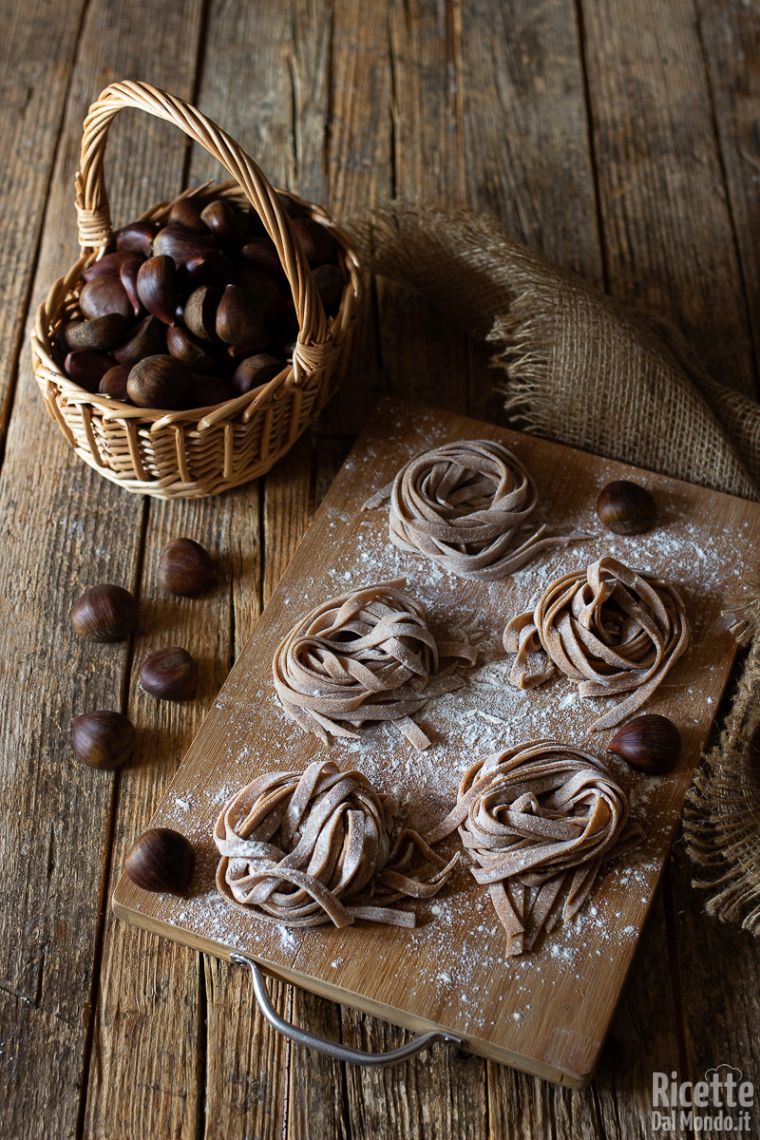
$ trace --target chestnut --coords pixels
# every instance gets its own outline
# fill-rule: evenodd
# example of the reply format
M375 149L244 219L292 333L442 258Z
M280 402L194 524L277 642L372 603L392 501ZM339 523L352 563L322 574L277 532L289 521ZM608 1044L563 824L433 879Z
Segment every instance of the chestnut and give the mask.
M168 544L161 553L158 570L159 581L163 587L175 595L193 597L210 589L218 581L215 563L205 548L190 538L181 537Z
M614 480L604 486L598 497L596 509L599 517L604 525L615 533L623 535L643 534L654 526L657 512L655 500L649 491L637 483L627 480Z
M158 230L156 223L141 221L135 221L119 229L115 235L116 250L140 254L144 257L150 257L151 253L153 240Z
M144 259L134 254L123 262L119 270L119 278L126 292L133 310L135 317L139 316L143 310L138 294L137 285L137 278L141 267L144 263Z
M243 228L242 219L239 213L222 199L215 199L207 204L201 212L200 216L206 227L222 242L237 242L243 237Z
M202 232L197 232L177 223L171 223L159 231L154 240L152 251L154 255L166 255L172 258L178 268L192 258L202 256L216 247L212 236L208 231Z
M66 327L65 338L69 347L74 350L101 350L106 351L113 348L122 342L126 329L126 321L119 313L110 313L100 317L79 322L73 322Z
M203 285L193 291L186 300L183 315L185 326L194 336L206 341L214 339L214 332L216 313L221 295L219 290L211 286Z
M131 366L124 364L117 364L108 370L101 378L98 389L99 393L123 401L128 401L127 382Z
M232 399L235 395L230 384L226 381L217 376L211 376L203 374L193 374L190 378L190 393L187 407L200 409L214 406Z
M170 224L176 223L189 230L200 232L204 232L205 228L200 216L203 208L203 201L196 198L186 197L180 197L173 203L169 211L168 220Z
M113 356L115 361L120 364L126 364L131 366L148 356L162 354L166 347L165 327L158 319L152 316L147 316L136 325L129 340L113 350Z
M79 296L79 307L84 317L88 319L101 317L107 314L118 313L127 321L134 316L133 309L126 292L118 276L110 274L104 274L84 283Z
M198 675L197 664L192 656L182 647L174 646L159 650L151 654L143 661L139 674L139 683L143 690L159 699L179 701L193 697L197 689Z
M178 298L177 287L177 272L173 259L165 255L157 255L143 262L139 269L136 285L137 295L142 305L149 313L168 325L174 324Z
M669 718L659 714L643 714L621 726L608 746L608 750L618 755L633 767L649 774L663 774L672 770L677 764L681 749L681 736L679 730Z
M335 247L334 239L327 229L310 217L295 217L291 223L309 263L315 265L330 261L334 257Z
M242 395L256 388L274 378L285 366L283 361L272 355L264 353L259 353L243 359L237 366L232 378L232 387L235 395Z
M185 364L195 372L212 372L217 369L217 362L195 338L192 334L177 323L166 330L166 344L170 354Z
M261 342L265 335L264 320L255 299L250 292L235 285L230 284L225 288L216 310L215 327L216 335L226 344L236 346L251 346Z
M72 742L75 753L82 762L96 769L110 770L120 767L134 752L136 737L135 729L130 720L119 712L101 710L74 717L72 721Z
M102 377L113 364L112 358L104 352L91 350L77 350L69 353L64 359L64 371L74 382L86 390L93 393L97 391Z
M186 895L193 873L195 862L195 851L186 837L171 828L150 828L138 838L127 855L124 866L124 871L134 884L146 891L157 893L171 893L181 897Z
M186 365L167 354L148 356L134 364L130 371L127 383L127 392L131 400L140 407L175 410L187 407L190 393L190 373Z
M112 584L100 584L89 588L76 600L71 611L71 619L73 630L79 637L98 642L113 642L123 639L134 629L137 619L137 603L133 595L122 587Z
M117 277L122 264L134 256L130 251L122 250L106 254L86 268L82 273L82 277L85 282L89 282L101 276Z

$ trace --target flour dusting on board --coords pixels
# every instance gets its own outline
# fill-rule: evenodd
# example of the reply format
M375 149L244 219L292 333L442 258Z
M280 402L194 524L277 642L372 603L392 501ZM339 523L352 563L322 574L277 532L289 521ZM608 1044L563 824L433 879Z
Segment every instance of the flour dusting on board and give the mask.
M695 644L724 637L728 621L719 615L719 599L736 587L742 571L742 558L725 559L726 549L736 550L736 532L722 533L714 517L706 529L677 485L665 496L661 481L640 476L657 498L661 521L652 533L627 539L604 531L594 511L595 496L608 479L620 477L620 466L591 458L581 511L565 507L574 497L558 480L558 499L542 503L542 518L553 528L593 534L570 548L548 552L501 583L465 582L421 557L404 554L388 543L386 507L355 515L345 509L347 476L356 508L383 484L365 474L377 468L379 454L372 444L356 451L344 465L342 510L326 508L319 525L332 562L327 572L285 581L272 603L280 637L300 615L329 596L381 581L406 577L408 590L424 605L433 632L476 638L480 655L463 688L431 702L417 717L433 746L418 754L392 725L364 726L358 738L325 746L301 733L277 703L267 670L243 691L230 681L215 704L223 723L224 754L218 757L219 781L169 795L157 818L160 823L180 828L199 846L196 892L187 900L168 900L162 913L197 936L297 970L308 950L310 972L350 989L359 985L352 953L352 928L296 931L268 923L227 903L213 889L216 855L210 837L216 815L233 793L256 775L263 757L267 768L302 768L311 757L326 753L345 768L355 767L397 801L400 816L423 834L452 808L461 774L478 757L530 739L552 736L602 755L610 733L589 734L589 723L606 708L606 701L581 698L571 681L557 677L538 689L520 692L509 685L510 664L500 638L508 617L532 606L552 579L607 554L666 579L682 591ZM630 797L632 812L647 832L643 846L611 861L579 916L551 933L535 952L507 961L502 930L488 897L462 865L441 897L418 905L419 925L412 931L374 929L370 951L377 976L398 971L399 940L405 953L404 986L413 1009L417 992L434 987L440 1022L477 1033L510 1023L511 1042L525 1030L544 990L551 992L571 981L576 994L591 985L596 961L609 956L630 957L676 822L662 792L684 786L684 771L655 779L631 771L622 761L606 753L609 766ZM688 675L688 701L681 706L679 723L693 756L714 712L725 664L714 660ZM439 417L420 412L412 426L398 419L396 436L383 455L384 482L413 454L441 440ZM676 666L647 708L662 712L673 694L684 692L685 660ZM531 469L532 439L513 437L507 443ZM297 758L288 754L292 741L299 741ZM442 850L455 850L456 836Z

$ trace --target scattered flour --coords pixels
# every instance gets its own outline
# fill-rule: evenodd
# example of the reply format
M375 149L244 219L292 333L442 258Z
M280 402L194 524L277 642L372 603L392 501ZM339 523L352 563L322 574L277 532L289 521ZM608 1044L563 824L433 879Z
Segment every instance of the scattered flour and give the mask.
M533 954L506 961L503 934L486 892L475 885L463 861L443 896L418 906L419 925L410 932L364 925L361 962L357 964L353 929L294 931L247 914L223 900L214 889L216 854L210 834L220 808L261 766L300 767L322 747L309 737L295 761L280 743L301 735L274 699L266 665L246 686L233 675L215 705L227 715L217 722L218 776L209 787L201 781L204 757L198 743L179 783L183 793L169 797L160 812L160 822L181 827L199 851L194 895L177 903L170 921L211 942L252 952L273 964L292 965L308 938L316 960L341 971L341 984L366 986L366 961L372 961L379 988L403 1005L429 986L445 994L447 1024L485 1033L497 1024L519 1034L543 990L572 1003L594 988L598 959L614 957L623 969L632 955L675 825L665 800L683 793L689 775L676 773L656 780L632 772L623 762L608 754L612 770L629 792L632 810L647 832L643 846L607 867L589 903L572 922L559 926ZM488 753L535 737L556 736L599 754L609 736L587 731L605 702L582 699L568 679L557 679L527 693L512 689L500 637L507 618L533 604L553 577L606 553L669 579L683 590L695 643L709 630L711 639L726 638L728 619L720 614L722 596L735 587L742 573L741 537L717 527L708 534L681 488L674 484L672 502L658 491L665 517L652 534L627 539L602 532L592 506L599 488L618 471L602 461L590 465L587 508L574 517L546 504L545 520L556 529L592 532L594 536L564 550L550 552L503 583L470 583L387 544L385 510L366 511L350 530L351 515L328 508L321 524L329 538L332 569L323 576L287 583L287 590L273 600L274 621L283 633L294 617L325 597L354 586L403 577L427 610L434 631L466 626L479 629L479 662L465 687L430 704L418 718L433 742L429 750L416 754L397 730L387 724L365 728L359 739L332 744L329 754L343 766L357 766L378 788L396 798L400 815L423 833L452 808L460 778L470 763ZM724 674L723 663L689 671L687 655L649 707L662 708L671 693L686 691L691 701L680 717L690 746L694 750L710 722ZM414 442L390 446L389 470L420 449L437 422L422 415ZM357 507L376 487L361 477L365 459L355 454L345 468L354 472L351 488ZM531 441L525 438L514 450L529 461ZM693 694L709 690L701 704Z

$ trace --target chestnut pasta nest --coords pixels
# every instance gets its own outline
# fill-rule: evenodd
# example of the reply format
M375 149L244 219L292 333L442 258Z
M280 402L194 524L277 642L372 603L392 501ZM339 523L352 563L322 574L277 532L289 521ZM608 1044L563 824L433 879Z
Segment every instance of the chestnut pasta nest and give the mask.
M534 521L539 498L534 482L520 461L500 443L488 439L450 442L415 457L398 472L392 485L370 499L366 506L372 508L389 498L389 537L401 551L422 554L458 576L486 581L502 579L526 564L542 550L575 541L582 536L547 536L547 527Z
M534 609L510 619L504 633L505 649L516 654L509 680L521 690L541 684L558 671L577 682L581 696L613 696L620 693L631 693L591 725L592 730L602 730L618 725L646 702L689 646L689 627L681 598L674 587L648 573L632 570L614 558L604 557L584 570L575 571L553 581L545 590ZM544 664L531 668L528 657L537 653L545 658Z
M539 740L497 753L473 764L463 776L457 795L457 805L427 839L435 843L457 828L464 846L475 859L471 872L478 883L487 886L493 905L505 931L507 957L532 950L541 934L576 915L594 886L604 861L641 838L641 830L630 821L627 797L599 760L580 750L555 741Z
M431 742L412 718L431 698L460 687L464 681L453 673L457 664L474 665L477 651L463 639L437 643L426 622L422 607L400 587L406 583L401 579L354 590L319 605L299 621L278 646L273 662L274 687L285 710L301 727L327 742L330 737L358 737L351 727L370 721L393 721L416 748L425 749ZM449 662L439 670L441 660Z
M331 923L340 928L360 919L404 927L415 926L415 913L393 908L389 904L403 898L430 898L437 894L450 877L459 856L447 862L436 855L416 832L404 829L395 839L390 838L394 807L357 771L341 772L334 762L314 760L303 773L273 772L259 777L232 797L217 819L213 838L221 854L215 881L222 896L258 913L261 917L297 928ZM430 866L426 878L417 877L411 868L414 863Z

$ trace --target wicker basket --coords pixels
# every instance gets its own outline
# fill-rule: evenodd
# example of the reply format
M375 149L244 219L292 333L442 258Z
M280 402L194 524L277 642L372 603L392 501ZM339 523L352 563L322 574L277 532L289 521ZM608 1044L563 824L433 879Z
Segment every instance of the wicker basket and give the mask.
M47 407L76 453L104 476L131 491L166 498L194 498L212 495L259 477L283 456L324 406L343 376L360 297L358 262L343 233L321 208L288 194L317 221L331 229L347 283L337 316L327 319L307 261L281 200L253 160L222 130L192 106L145 83L125 82L109 85L91 107L84 122L80 169L76 179L78 232L83 255L53 287L38 311L32 341L34 372ZM136 108L174 124L203 146L236 180L230 183L206 185L188 193L222 197L252 204L275 246L292 293L300 329L292 359L275 378L253 391L210 408L168 412L137 407L85 391L64 374L54 359L53 340L61 324L76 312L82 271L102 254L113 236L102 163L111 121L121 108ZM143 214L145 220L162 220L172 204L162 203Z

